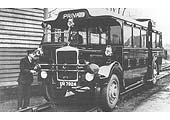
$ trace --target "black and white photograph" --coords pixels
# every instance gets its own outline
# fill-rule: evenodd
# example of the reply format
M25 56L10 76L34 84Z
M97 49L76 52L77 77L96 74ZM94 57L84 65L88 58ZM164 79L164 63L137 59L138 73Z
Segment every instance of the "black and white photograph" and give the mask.
M15 7L7 8L0 8L0 112L170 112L170 44L169 40L170 36L170 16L168 13L168 8L106 8L102 7L98 8L77 8L41 7L33 8Z

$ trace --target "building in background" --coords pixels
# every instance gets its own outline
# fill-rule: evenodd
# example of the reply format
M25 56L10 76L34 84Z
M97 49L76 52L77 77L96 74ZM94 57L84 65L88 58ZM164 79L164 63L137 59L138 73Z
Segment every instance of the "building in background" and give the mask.
M42 8L0 8L0 85L7 85L15 84L18 77L19 71L19 63L20 59L27 55L27 50L33 49L38 47L40 43L42 38L43 32L41 25L42 21L44 18L46 9Z

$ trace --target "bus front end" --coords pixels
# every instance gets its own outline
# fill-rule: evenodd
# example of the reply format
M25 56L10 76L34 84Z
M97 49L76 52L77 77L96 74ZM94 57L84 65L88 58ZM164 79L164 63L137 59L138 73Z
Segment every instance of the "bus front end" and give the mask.
M50 78L52 83L56 84L58 89L68 88L69 87L86 86L90 87L90 86L94 79L98 76L99 66L96 64L88 62L84 57L86 53L86 52L83 51L77 48L69 46L65 46L55 50L55 62L48 64L40 64L41 69L41 73L46 73L47 74L46 77L43 77L43 74L41 74L41 78L47 81L48 81Z

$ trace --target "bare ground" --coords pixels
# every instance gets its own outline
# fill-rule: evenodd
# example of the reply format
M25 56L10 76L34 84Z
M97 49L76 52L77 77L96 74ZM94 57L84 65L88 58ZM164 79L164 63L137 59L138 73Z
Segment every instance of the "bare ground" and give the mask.
M170 110L170 76L168 76L164 78L160 80L159 80L157 85L153 87L148 87L144 86L126 94L122 96L121 97L119 102L117 106L113 111L114 112L169 112ZM84 95L74 97L66 98L68 99L64 100L62 104L59 104L53 108L49 110L46 111L50 112L76 112L81 112L85 111L89 109L93 106L94 108L94 103L93 99L90 99L87 94L82 94ZM13 94L9 96L2 95L0 96L4 96L0 101L0 112L12 112L16 111L17 105L17 98L16 98L15 91L7 91ZM46 102L44 98L40 95L36 96L37 95L33 95L31 99L31 104L29 105L34 105L41 104Z

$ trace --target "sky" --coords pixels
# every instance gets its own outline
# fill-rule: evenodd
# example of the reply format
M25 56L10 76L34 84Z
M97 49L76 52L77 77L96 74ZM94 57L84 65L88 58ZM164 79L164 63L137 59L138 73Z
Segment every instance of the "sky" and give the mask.
M130 14L135 17L146 18L151 18L152 20L156 22L156 29L157 29L162 32L163 38L163 44L170 44L170 32L169 34L170 30L170 13L169 15L170 8L127 8L126 15L130 10Z

